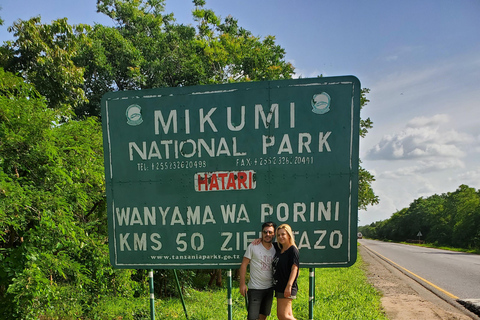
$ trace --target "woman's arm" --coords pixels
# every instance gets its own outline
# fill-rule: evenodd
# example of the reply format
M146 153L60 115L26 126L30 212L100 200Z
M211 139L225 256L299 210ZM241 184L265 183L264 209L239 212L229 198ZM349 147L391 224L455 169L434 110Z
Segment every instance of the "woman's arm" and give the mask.
M290 275L284 292L284 297L287 298L291 296L291 290L294 282L297 276L298 271L298 267L296 264L292 264Z

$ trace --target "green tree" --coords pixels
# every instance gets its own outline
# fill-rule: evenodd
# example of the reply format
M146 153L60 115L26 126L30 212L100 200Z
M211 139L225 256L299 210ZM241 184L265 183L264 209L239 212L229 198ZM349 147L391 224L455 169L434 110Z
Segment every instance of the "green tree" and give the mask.
M115 27L95 26L90 33L91 42L81 50L78 56L77 64L85 68L85 89L89 102L76 110L78 115L86 114L99 115L101 97L106 91L144 89L159 87L173 87L239 81L251 81L285 79L291 78L294 70L293 66L284 60L285 50L275 43L275 38L269 35L263 39L254 36L248 31L240 27L235 19L229 16L222 21L212 10L204 9L204 2L197 1L193 15L198 24L198 33L195 27L175 24L172 14L164 14L164 1L158 0L154 1L98 0L97 9L114 20Z
M1 65L6 70L22 76L28 82L34 84L37 90L46 97L50 108L65 108L72 109L86 101L83 89L83 68L74 64L72 59L87 39L86 33L90 27L84 25L72 26L68 24L66 18L54 21L50 24L42 24L39 16L26 21L20 20L7 29L14 34L17 40L6 42L0 52L0 59Z
M101 129L98 121L101 97L107 92L118 90L136 90L157 87L176 87L203 84L284 79L292 78L294 67L285 60L285 50L277 44L273 36L259 37L240 27L235 19L229 16L222 20L212 10L206 9L204 1L195 0L193 14L197 27L176 24L173 15L164 13L164 0L97 0L97 10L111 17L115 26L69 25L66 18L44 25L39 17L16 22L9 28L16 40L4 43L0 50L0 301L0 317L35 318L42 316L61 318L86 318L95 313L95 306L101 306L107 296L131 297L144 291L146 274L141 271L111 269L108 257ZM370 186L375 177L360 167L359 205L363 208L379 201ZM361 136L365 135L373 123L368 119L361 123ZM362 107L366 105L368 89L362 91ZM199 277L191 272L185 272L190 278ZM163 281L170 277L166 272Z
M452 203L456 210L455 218L452 233L452 244L459 247L468 248L478 247L479 243L480 217L480 198L478 192L476 192L474 188L471 188L465 185L461 185L454 193L449 194L447 201Z
M367 210L368 205L374 205L379 203L379 197L375 194L371 184L375 179L373 175L369 171L365 169L359 164L359 201L358 205L359 209Z
M0 68L0 297L1 301L0 316L19 318L35 318L54 313L61 317L74 317L83 315L82 307L95 300L98 293L123 291L130 286L128 281L123 289L114 284L116 276L114 272L106 272L109 268L106 223L104 204L104 189L102 139L98 121L93 118L82 121L58 121L70 118L70 114L46 106L48 101L39 94L32 85ZM66 296L70 299L59 299Z
M372 187L372 182L375 181L375 177L367 170L361 166L361 159L359 162L359 201L358 205L359 209L367 210L369 205L375 205L379 203L379 198L375 193ZM368 132L368 130L373 127L373 123L370 118L365 119L360 119L360 137L364 138ZM367 88L363 88L361 92L361 99L360 104L361 110L365 107L370 100L367 99L367 95L371 90Z
M268 36L263 39L238 26L238 21L229 15L222 21L211 9L205 9L205 1L194 1L193 17L198 23L197 27L174 24L173 14L164 14L164 1L98 0L97 9L111 18L116 26L110 27L97 25L92 28L84 25L69 26L64 19L54 21L52 25L40 24L40 18L17 22L11 29L18 39L3 46L0 60L7 70L18 72L28 81L33 82L41 94L47 97L50 106L70 104L76 111L77 118L88 116L100 116L100 99L106 92L118 90L132 90L159 87L172 87L224 82L271 80L292 78L294 67L285 60L285 50L276 44L274 36ZM379 202L370 184L375 180L372 174L360 166L359 171L359 208L364 209ZM361 120L361 136L365 137L373 122L368 118ZM361 108L365 107L369 101L366 97L370 89L362 89ZM43 75L48 69L50 73L46 79ZM45 59L50 63L37 65ZM66 82L67 74L72 80ZM61 63L56 63L58 57Z
M389 219L359 228L360 231L367 237L398 241L404 241L408 239L414 239L416 234L421 231L424 238L427 242L439 245L452 246L469 249L480 249L480 192L465 185L461 185L456 191L440 195L433 195L427 198L419 198L414 200L407 209L405 208L393 214Z

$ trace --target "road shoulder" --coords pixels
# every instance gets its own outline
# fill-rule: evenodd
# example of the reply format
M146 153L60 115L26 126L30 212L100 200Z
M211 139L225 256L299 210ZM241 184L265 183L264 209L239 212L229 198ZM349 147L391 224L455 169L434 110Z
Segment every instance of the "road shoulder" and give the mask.
M359 250L366 267L367 276L370 282L382 295L382 306L388 318L392 320L429 319L463 320L480 319L466 310L461 310L462 307L456 307L442 299L385 261L381 259L362 245L360 245Z

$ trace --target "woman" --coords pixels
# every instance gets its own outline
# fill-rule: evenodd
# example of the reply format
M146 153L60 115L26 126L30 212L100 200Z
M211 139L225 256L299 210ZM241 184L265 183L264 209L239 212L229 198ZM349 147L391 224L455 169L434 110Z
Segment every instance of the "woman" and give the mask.
M276 235L276 240L279 246L275 246L276 252L272 262L275 295L277 298L277 317L281 320L295 320L292 310L292 300L296 298L296 294L298 290L297 281L299 270L299 252L295 244L292 229L288 224L282 224L277 228Z

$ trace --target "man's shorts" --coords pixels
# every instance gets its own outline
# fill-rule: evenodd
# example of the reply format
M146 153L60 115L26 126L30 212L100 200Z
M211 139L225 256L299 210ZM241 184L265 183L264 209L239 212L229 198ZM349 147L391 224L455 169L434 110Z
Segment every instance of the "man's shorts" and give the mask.
M268 289L248 289L247 293L248 301L248 320L255 320L259 318L259 314L262 314L266 316L270 315L273 299L273 288Z

